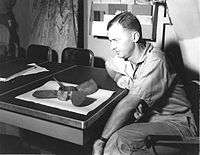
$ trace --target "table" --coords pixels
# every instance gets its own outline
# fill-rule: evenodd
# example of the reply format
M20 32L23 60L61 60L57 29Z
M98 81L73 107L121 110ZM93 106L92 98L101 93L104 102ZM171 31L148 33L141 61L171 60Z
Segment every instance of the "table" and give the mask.
M47 62L39 65L45 67L51 71L45 72L33 75L22 76L5 83L0 82L0 122L6 123L22 128L67 141L80 145L84 145L85 144L94 137L93 131L97 128L97 124L103 117L107 112L111 111L118 102L127 94L127 90L121 89L117 87L115 83L108 75L105 69L92 67L80 66L72 66L65 64L58 64ZM103 103L94 110L85 115L78 114L73 112L66 111L30 102L19 100L14 97L31 90L40 86L52 79L54 75L60 81L71 83L79 84L85 81L90 79L94 79L97 84L99 88L111 90L116 91L107 101Z
M42 72L38 74L34 74L26 76L21 76L11 80L7 82L0 82L0 95L4 94L11 90L16 89L17 89L20 87L35 81L39 79L45 78L46 77L51 76L55 74L60 71L65 70L71 67L74 67L71 65L63 64L46 62L42 62L37 64L40 65L38 66L44 67L50 71L48 72ZM9 72L10 70L10 68L15 68L15 66L24 65L26 65L32 63L32 62L26 59L18 59L20 60L11 61L7 63L4 63L0 64L0 76L1 74L1 73L7 71Z

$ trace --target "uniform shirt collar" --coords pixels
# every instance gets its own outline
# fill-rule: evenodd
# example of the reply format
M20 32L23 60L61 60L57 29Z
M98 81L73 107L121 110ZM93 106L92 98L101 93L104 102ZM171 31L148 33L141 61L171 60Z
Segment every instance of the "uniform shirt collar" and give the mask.
M143 53L137 62L135 62L130 58L131 59L127 59L132 63L136 65L139 64L143 63L146 58L148 52L149 53L153 48L153 47L150 43L146 43L146 46L144 51L143 52Z

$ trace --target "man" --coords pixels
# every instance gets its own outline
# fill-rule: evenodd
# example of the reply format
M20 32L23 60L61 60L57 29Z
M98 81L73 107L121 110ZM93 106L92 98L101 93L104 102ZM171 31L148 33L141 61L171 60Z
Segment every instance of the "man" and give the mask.
M164 53L153 47L150 43L146 43L142 38L142 33L141 26L137 18L131 12L123 12L114 17L108 24L107 29L112 51L117 55L106 62L106 68L109 74L116 82L119 87L129 89L129 93L117 104L110 117L104 129L100 138L95 141L93 148L93 155L119 155L124 154L128 155L137 154L154 154L156 150L157 154L177 154L181 153L181 148L175 147L159 146L155 146L154 149L145 145L145 140L148 135L166 135L179 136L183 138L186 136L195 136L195 126L190 109L190 104L186 97L181 80L165 57ZM130 120L134 120L135 122L130 123ZM142 119L143 123L139 123Z

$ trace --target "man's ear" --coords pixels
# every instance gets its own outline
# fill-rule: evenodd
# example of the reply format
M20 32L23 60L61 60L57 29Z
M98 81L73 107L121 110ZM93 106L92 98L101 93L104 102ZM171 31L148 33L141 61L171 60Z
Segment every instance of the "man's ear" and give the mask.
M140 38L140 34L136 31L132 32L131 31L131 35L132 41L136 43L139 39Z

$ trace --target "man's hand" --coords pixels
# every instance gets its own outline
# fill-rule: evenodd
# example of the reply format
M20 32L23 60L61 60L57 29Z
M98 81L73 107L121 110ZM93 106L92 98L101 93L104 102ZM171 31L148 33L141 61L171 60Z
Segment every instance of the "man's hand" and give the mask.
M116 56L115 57L108 60L108 62L107 60L105 64L107 68L108 68L122 74L125 74L124 70L125 71L126 64L123 58L120 58Z
M126 89L124 88L129 89L130 89L131 84L132 82L130 78L126 76L123 76L119 78L117 82L117 85L121 88Z
M104 148L105 146L105 142L103 142L103 141L99 139L94 143L93 148L93 155L103 155Z
M112 70L121 74L128 76L132 78L134 71L136 66L129 61L126 61L122 58L120 58L116 56L115 57L108 60L107 60L105 64L107 69L110 70Z

